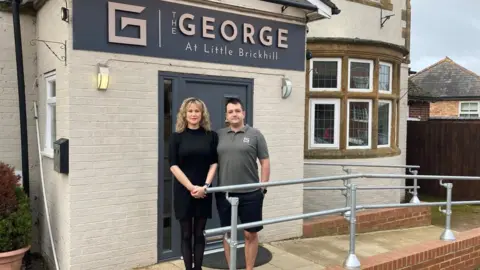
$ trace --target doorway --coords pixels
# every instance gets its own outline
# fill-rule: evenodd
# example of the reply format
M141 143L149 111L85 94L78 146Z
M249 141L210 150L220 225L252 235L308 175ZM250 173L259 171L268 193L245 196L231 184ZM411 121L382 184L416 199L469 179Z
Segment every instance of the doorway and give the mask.
M246 109L246 124L253 125L253 79L247 79L227 77L185 74L179 73L159 72L159 126L158 187L158 257L160 262L181 257L180 244L180 230L173 209L173 176L170 171L168 161L168 143L170 136L175 131L176 115L183 100L189 97L196 97L204 101L210 113L212 130L217 130L226 126L225 119L225 105L228 98L235 97L241 99ZM212 218L207 221L207 229L221 227L214 197L212 207ZM222 237L207 237L206 251L222 247ZM213 181L212 186L217 186L217 176ZM243 233L239 233L239 240L243 241Z

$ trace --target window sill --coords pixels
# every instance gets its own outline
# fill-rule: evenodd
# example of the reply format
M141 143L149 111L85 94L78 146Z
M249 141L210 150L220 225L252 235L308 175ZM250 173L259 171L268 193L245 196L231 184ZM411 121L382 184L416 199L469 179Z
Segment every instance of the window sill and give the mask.
M53 150L47 149L46 149L41 152L42 156L53 159L54 157L54 155Z
M399 148L383 147L376 149L348 149L344 150L332 149L309 149L305 150L304 157L306 159L354 159L371 158L388 157L397 156L401 154L401 150Z

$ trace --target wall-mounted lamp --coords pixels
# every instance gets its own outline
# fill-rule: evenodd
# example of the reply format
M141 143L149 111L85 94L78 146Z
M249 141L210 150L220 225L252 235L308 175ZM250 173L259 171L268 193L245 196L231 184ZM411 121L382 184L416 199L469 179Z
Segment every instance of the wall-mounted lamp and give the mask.
M66 22L69 22L69 12L68 8L62 7L61 10L61 19Z
M306 60L309 60L313 58L313 55L311 51L309 50L307 50L306 53Z
M109 70L107 66L99 65L98 66L97 85L97 89L101 90L105 90L108 88L109 82Z
M282 78L282 98L285 99L289 97L292 91L292 82L287 78Z

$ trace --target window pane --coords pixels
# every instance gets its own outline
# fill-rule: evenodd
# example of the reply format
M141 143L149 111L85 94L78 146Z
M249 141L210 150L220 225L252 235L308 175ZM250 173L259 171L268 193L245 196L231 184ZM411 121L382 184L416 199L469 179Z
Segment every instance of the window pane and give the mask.
M380 145L388 145L389 141L389 135L390 123L389 110L390 104L388 103L383 102L379 102L378 115L378 140L377 144Z
M314 144L334 144L334 136L335 132L334 128L335 118L335 104L315 104L314 113Z
M56 140L56 106L54 105L48 105L51 106L51 141L51 146L53 149L53 144Z
M163 182L164 186L163 191L163 239L163 251L167 251L172 249L172 223L171 225L172 219L173 185L173 180L168 159L169 140L172 133L172 85L173 81L169 79L164 79L164 105L163 103L164 111L164 123L163 127L164 131L164 168L163 179L159 179Z
M349 102L350 106L349 129L349 139L348 146L365 146L369 145L368 133L369 129L369 102Z
M471 103L461 103L461 111L469 111L470 106L468 105Z
M338 63L337 61L315 61L313 64L313 83L312 81L313 88L337 88L338 83L337 79Z
M164 217L163 220L163 251L168 251L172 249L172 243L171 245L172 239L172 230L171 217Z
M391 69L390 71L390 66L386 65L380 65L379 78L379 89L382 90L386 91L390 91L390 75Z
M47 93L49 98L57 97L56 96L56 81L54 80L49 80L51 81L47 81L48 85L48 91Z
M476 113L470 113L466 114L460 114L460 117L467 118L476 118L480 117L480 114Z
M473 102L469 103L461 103L461 112L462 112L466 113L471 112L475 113L478 112L479 107L477 102Z
M356 62L351 62L350 79L350 88L361 89L369 89L370 87L369 83L370 81L370 63Z

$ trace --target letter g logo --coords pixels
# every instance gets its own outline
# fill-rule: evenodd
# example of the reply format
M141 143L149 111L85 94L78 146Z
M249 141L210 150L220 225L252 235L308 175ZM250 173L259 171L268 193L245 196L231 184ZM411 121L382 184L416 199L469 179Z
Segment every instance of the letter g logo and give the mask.
M131 12L139 14L145 10L145 7L125 4L110 2L108 2L108 12L109 38L109 42L115 43L144 46L147 46L147 24L146 20L137 19L121 17L121 29L123 30L126 26L131 25L139 27L140 34L140 38L121 37L116 35L116 21L115 16L117 10Z

